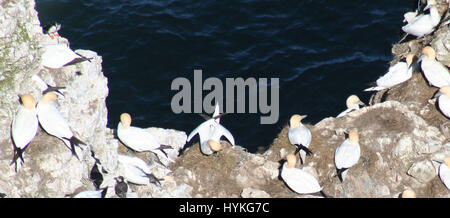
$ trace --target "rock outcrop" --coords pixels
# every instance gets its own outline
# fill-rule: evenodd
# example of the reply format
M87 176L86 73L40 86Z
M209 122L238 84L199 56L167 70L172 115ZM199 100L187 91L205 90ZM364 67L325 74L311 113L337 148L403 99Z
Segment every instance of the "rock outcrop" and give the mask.
M115 135L115 130L107 128L107 111L105 100L108 95L108 82L102 71L102 57L92 51L79 49L75 51L93 59L56 70L43 67L40 63L42 45L55 42L42 32L33 0L22 0L14 1L0 0L0 125L0 193L10 197L62 197L86 190L108 188L106 197L117 197L114 190L116 178L122 174L117 158L119 154L137 156L148 163L156 177L162 180L160 185L129 185L128 197L241 197L245 198L290 197L319 197L315 195L299 195L289 189L279 176L281 164L286 155L296 150L288 141L288 126L284 127L267 151L261 154L252 154L240 146L233 146L222 140L223 150L216 155L206 156L201 153L198 142L186 145L186 132L151 127L147 129L163 144L174 148L165 150L174 163L163 162L167 168L157 163L157 157L151 152L135 153L122 144ZM297 163L297 167L309 172L316 177L327 195L335 197L397 197L404 189L413 189L419 197L450 197L450 192L438 178L438 161L450 156L450 124L430 100L437 89L428 86L421 73L417 72L411 79L386 91L381 91L373 95L371 106L360 109L340 118L326 118L314 125L307 125L313 136L310 148L314 155L308 156L304 165ZM25 163L15 172L14 165L10 165L13 155L13 146L10 133L10 125L19 105L18 95L31 94L36 100L42 97L41 91L32 79L37 74L47 83L54 86L65 86L64 97L57 99L57 107L68 122L76 136L87 144L76 150L80 160L73 157L69 148L59 139L47 134L41 127L25 153ZM394 60L390 64L395 64L408 53L413 52L418 56L425 45L431 44L436 50L438 60L450 67L450 32L447 24L440 26L433 34L421 39L393 45ZM338 180L334 164L334 152L344 139L344 132L357 129L360 135L361 157L358 163L350 169L343 183ZM437 1L444 21L448 18L446 2ZM59 42L69 44L69 40L60 37Z
M102 59L96 52L79 49L74 51L92 60L56 69L45 68L40 64L43 51L42 46L46 44L59 43L65 43L69 45L69 41L64 38L53 40L43 34L33 0L23 0L19 1L0 1L0 123L2 127L0 131L0 192L8 197L63 197L85 190L95 190L98 186L109 188L105 197L115 197L114 188L115 182L114 178L120 175L117 158L117 154L130 152L116 138L113 130L107 128L107 110L105 100L108 95L108 82L102 71ZM30 94L38 101L43 94L31 77L37 75L50 85L67 87L63 90L64 96L57 99L57 107L72 129L76 137L87 143L76 150L80 160L72 156L70 149L59 139L48 134L41 128L26 150L24 156L25 162L15 173L14 164L10 165L13 155L13 144L10 133L10 126L19 105L19 95ZM169 175L170 171L164 167L157 165L153 170L157 178L167 178L161 187L150 189L132 186L130 190L130 196L143 197L189 197L189 187L181 185L177 186ZM179 150L184 146L186 139L186 134L180 131L155 128L150 128L147 130L154 134L161 143L172 146L167 152L172 159L176 159ZM148 154L135 154L152 164Z

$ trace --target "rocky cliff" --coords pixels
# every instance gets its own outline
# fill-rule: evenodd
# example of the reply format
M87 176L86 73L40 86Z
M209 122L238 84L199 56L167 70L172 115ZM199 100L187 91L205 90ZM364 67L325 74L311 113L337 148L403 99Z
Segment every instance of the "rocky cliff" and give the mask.
M93 51L71 48L84 56L92 58L90 62L84 62L55 70L41 66L42 45L55 42L43 34L33 0L20 0L16 1L0 0L0 192L8 197L62 197L75 194L84 190L95 190L99 186L108 188L106 197L117 197L114 191L115 178L122 174L117 159L118 153L140 157L151 166L156 177L164 179L160 185L130 185L128 197L316 197L309 195L299 195L290 190L279 177L280 163L287 154L294 151L287 138L288 125L284 127L267 151L261 154L253 154L238 146L233 146L223 141L224 148L218 155L204 156L200 151L198 143L191 144L179 155L186 142L186 132L151 127L146 129L156 136L160 142L175 148L165 150L174 161L166 168L154 163L155 158L151 152L134 153L117 140L114 129L107 129L107 112L105 100L108 95L108 82L102 71L102 57ZM334 197L397 197L404 189L411 188L421 197L450 197L450 192L442 183L437 175L438 165L434 160L450 156L450 132L448 119L443 116L429 100L438 89L427 86L422 74L418 72L409 80L387 91L374 94L371 105L340 118L328 117L314 125L306 125L311 129L313 137L310 149L315 153L308 157L304 166L297 162L298 167L310 172L316 177L326 193ZM54 86L65 86L64 96L57 99L57 107L68 122L76 136L88 144L76 150L81 160L76 159L62 141L47 134L41 127L25 153L25 162L16 173L10 163L13 156L13 147L10 132L11 122L19 106L18 95L31 94L36 100L42 97L41 91L32 79L37 74L47 83ZM440 25L438 30L423 39L393 45L393 65L410 52L418 54L425 45L430 44L437 50L437 59L450 67L450 32L447 25ZM334 152L344 139L344 130L357 129L360 134L362 154L358 164L351 168L343 184L335 177ZM437 1L444 21L447 17L447 4ZM63 36L59 42L70 44Z

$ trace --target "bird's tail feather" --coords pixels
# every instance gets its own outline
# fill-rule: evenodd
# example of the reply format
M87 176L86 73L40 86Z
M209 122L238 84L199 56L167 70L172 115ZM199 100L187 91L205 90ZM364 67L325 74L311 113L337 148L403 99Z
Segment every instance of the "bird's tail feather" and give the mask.
M77 156L75 149L75 146L77 146L81 148L79 145L81 144L86 145L86 143L85 143L79 139L74 136L73 135L70 139L68 138L63 138L69 141L71 146L71 151L74 156L79 160L78 154Z
M371 87L363 90L366 91L379 91L384 89L386 88L382 87L377 86L375 87Z

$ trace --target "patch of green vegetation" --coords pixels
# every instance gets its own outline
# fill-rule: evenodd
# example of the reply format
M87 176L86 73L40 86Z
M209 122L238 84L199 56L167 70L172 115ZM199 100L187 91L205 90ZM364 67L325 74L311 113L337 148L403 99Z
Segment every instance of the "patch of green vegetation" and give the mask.
M0 91L4 92L5 91L14 88L14 78L16 74L22 71L27 71L34 65L25 63L15 63L10 55L11 46L17 45L21 45L25 44L30 52L32 52L38 49L38 44L37 40L33 39L30 35L26 28L25 21L18 21L17 26L14 32L10 37L6 37L0 40L0 47L3 47L0 52L0 78L3 78L0 82ZM18 49L17 47L13 49Z

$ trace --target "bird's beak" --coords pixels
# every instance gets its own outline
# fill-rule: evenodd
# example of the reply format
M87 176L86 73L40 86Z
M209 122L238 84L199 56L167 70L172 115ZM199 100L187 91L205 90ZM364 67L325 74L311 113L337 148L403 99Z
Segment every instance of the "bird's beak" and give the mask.
M431 160L437 162L441 164L445 162L444 161L435 159Z
M359 100L358 105L362 106L366 106L366 104L361 101L360 102Z
M422 10L425 11L431 8L432 4L427 4L427 6Z
M442 94L439 90L434 96L433 98L437 98L443 94L443 92Z
M418 63L422 61L425 57L425 55L421 55L419 59L417 61Z
M308 116L306 115L301 115L302 119L306 118Z

